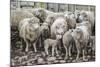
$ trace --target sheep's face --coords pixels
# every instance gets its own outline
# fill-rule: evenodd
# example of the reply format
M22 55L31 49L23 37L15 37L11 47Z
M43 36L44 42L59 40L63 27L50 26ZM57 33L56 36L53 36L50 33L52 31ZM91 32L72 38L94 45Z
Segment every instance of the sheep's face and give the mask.
M40 24L36 23L31 24L30 22L29 26L30 30L34 32L35 31L39 29L39 25Z
M48 17L47 15L46 22L50 25L52 25L54 21L55 20L54 15L49 15Z
M40 20L44 21L46 16L46 11L45 13L44 9L38 9L35 14L39 19L40 17Z
M44 28L44 30L48 30L49 26L48 28L48 23L45 23L45 21L42 25Z
M79 22L86 21L88 20L88 17L86 13L85 12L81 12L79 17L78 18Z
M66 25L67 21L66 23L65 19L59 19L61 18L58 19L54 22L57 22L56 27L56 37L57 39L61 39L63 35L67 30L67 26Z
M39 29L39 20L35 18L31 18L29 22L29 26L32 31L37 31L35 30Z
M77 23L81 22L79 21L80 11L75 10L77 11L75 11L75 16Z

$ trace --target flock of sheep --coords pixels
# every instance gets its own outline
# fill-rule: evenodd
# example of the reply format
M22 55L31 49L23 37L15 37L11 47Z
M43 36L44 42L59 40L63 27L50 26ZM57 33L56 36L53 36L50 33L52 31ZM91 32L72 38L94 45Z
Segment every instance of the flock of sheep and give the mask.
M11 26L14 27L18 28L19 33L19 37L24 40L25 44L21 44L25 46L23 49L27 52L29 51L29 46L33 45L34 51L35 52L40 51L37 49L41 49L46 52L44 53L48 56L50 54L49 52L49 48L52 47L51 51L52 55L52 56L59 55L59 51L64 50L66 51L65 58L66 59L68 59L71 55L72 57L72 50L77 52L76 60L78 60L80 56L81 53L83 57L84 62L86 59L85 60L86 54L88 50L88 49L86 48L90 46L92 51L95 51L95 18L94 13L93 13L90 11L78 11L72 12L68 11L62 12L55 12L49 11L45 9L41 8L34 8L32 9L22 9L12 10L11 13ZM63 48L63 49L61 48L62 46ZM74 49L75 48L76 48L76 50ZM74 46L74 48L73 47Z

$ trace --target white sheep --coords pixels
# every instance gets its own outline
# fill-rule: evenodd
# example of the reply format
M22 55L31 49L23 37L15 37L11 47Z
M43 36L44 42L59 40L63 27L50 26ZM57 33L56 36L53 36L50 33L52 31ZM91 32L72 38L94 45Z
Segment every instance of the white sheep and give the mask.
M51 26L51 38L60 39L61 39L64 33L68 30L68 26L66 20L66 18L62 17L58 17L60 18L57 18Z
M38 38L40 35L40 28L39 30L40 26L39 23L39 19L35 17L31 17L33 18L26 18L21 21L20 20L19 27L19 34L21 38L24 38L22 39L26 42L26 46L25 50L27 53L29 45L32 43L34 48L34 51L37 52L36 47L36 42Z
M18 27L20 21L24 19L25 18L29 18L33 17L33 14L25 10L19 9L15 9L17 10L11 10L11 26L16 27Z

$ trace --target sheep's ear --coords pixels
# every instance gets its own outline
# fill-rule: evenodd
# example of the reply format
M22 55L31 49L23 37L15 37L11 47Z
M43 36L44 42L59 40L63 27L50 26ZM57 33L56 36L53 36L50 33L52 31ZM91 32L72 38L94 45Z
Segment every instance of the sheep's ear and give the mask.
M69 16L67 13L66 15L64 15L66 21L69 22L70 17Z

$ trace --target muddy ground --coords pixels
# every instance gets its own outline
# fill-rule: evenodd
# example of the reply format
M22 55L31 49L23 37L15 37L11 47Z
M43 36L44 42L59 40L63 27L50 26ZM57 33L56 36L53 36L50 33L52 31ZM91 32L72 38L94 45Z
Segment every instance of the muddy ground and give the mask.
M82 54L77 62L76 59L75 61L76 55L75 51L70 58L69 56L69 59L65 60L64 58L65 54L65 52L66 51L62 50L64 52L59 51L59 56L55 55L53 58L51 55L51 51L49 51L50 55L48 56L47 57L44 51L44 50L37 49L38 51L36 54L31 46L29 50L27 53L24 51L22 51L22 46L21 48L22 44L21 39L19 37L18 31L17 31L13 29L11 31L11 65L12 67L16 67L17 65L17 67L21 66L32 65L37 65L50 64L54 64L67 63L82 62L95 61L95 52L91 52L91 50L88 50L89 53L86 55L86 59L88 60L84 61L82 59ZM25 44L24 42L23 44Z

